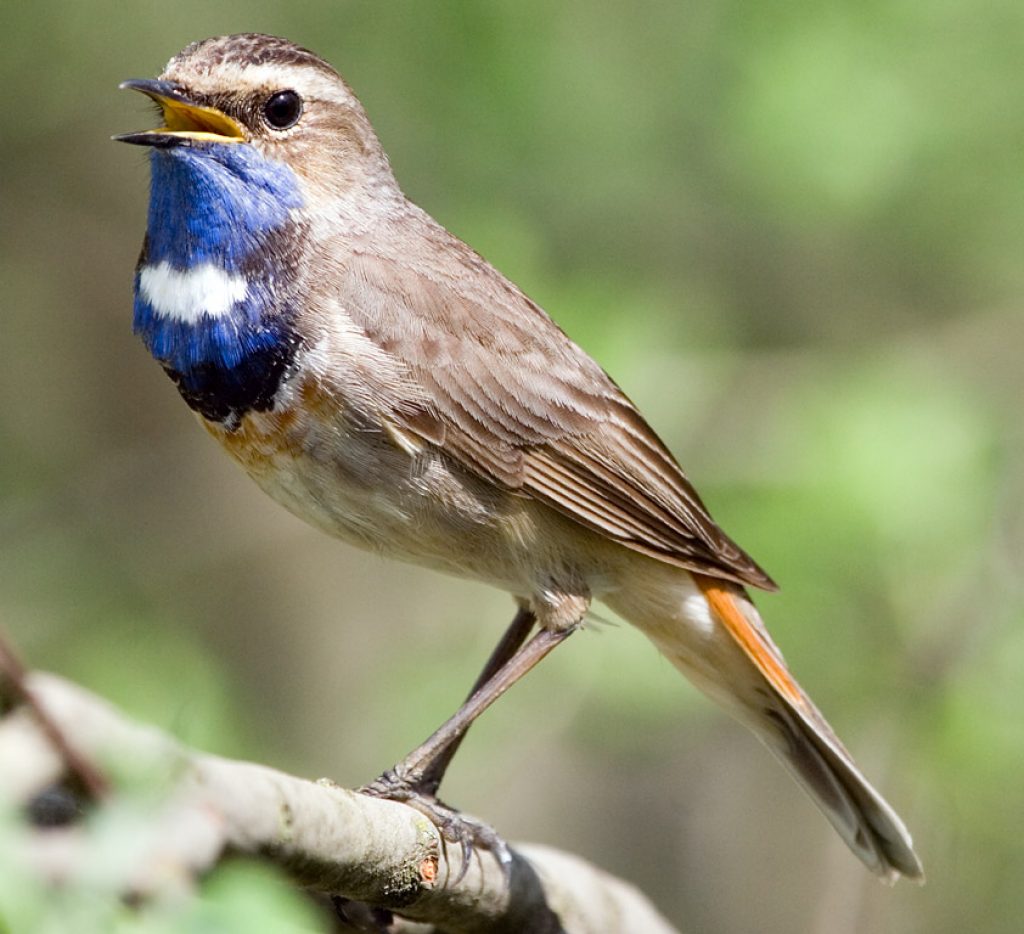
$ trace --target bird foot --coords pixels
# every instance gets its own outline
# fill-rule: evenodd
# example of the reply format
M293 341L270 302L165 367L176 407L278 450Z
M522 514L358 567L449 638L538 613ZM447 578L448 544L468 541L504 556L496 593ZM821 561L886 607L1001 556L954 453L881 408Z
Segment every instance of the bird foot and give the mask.
M468 871L472 855L478 850L488 850L497 860L507 884L511 882L512 853L508 845L490 825L463 813L439 800L436 796L417 787L415 780L404 777L397 769L390 769L369 784L359 789L362 794L408 804L428 818L438 830L444 847L451 843L460 847L461 861L455 884L460 883Z

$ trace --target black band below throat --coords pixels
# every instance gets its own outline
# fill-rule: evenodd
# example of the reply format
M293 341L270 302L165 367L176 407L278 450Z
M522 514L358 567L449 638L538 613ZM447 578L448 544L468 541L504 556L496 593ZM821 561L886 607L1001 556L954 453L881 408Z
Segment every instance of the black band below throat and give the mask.
M301 342L294 334L286 334L272 346L254 351L231 369L217 364L197 364L186 374L165 367L188 406L210 421L225 424L233 430L249 411L271 411L280 385L292 367Z

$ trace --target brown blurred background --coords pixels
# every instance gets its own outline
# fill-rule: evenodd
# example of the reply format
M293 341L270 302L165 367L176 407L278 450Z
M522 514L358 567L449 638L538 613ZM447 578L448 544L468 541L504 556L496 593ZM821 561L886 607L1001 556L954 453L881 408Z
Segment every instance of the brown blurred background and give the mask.
M445 796L515 839L541 840L576 852L639 884L683 930L698 932L1018 932L1024 907L1024 723L1022 342L1024 82L1019 59L1024 10L1019 2L648 2L284 2L140 4L44 1L8 7L0 42L4 121L0 136L0 620L34 665L65 673L198 746L354 786L375 776L451 713L514 610L506 595L365 555L308 529L262 495L212 444L130 331L132 270L145 224L146 154L108 139L148 123L148 108L116 87L120 79L153 75L188 41L223 32L266 31L288 36L332 60L364 101L407 193L516 280L613 374L670 444L721 522L784 586L759 604L796 673L915 834L930 884L886 890L867 875L767 752L691 690L637 633L619 624L578 635L482 719L454 764Z

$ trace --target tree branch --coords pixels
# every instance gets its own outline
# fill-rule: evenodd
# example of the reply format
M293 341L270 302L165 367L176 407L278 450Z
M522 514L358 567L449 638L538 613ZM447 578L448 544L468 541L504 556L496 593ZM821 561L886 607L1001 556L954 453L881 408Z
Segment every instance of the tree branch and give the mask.
M530 931L536 934L600 934L624 930L663 934L674 931L637 889L574 856L534 844L514 847L510 880L489 852L475 851L461 880L461 848L446 845L434 825L411 806L358 794L326 780L311 782L256 764L229 760L187 749L160 731L131 721L105 701L56 676L32 672L23 681L44 721L23 705L0 720L0 797L23 803L52 785L68 772L66 752L113 781L113 798L117 796L117 776L141 770L155 784L166 783L161 804L154 808L148 838L140 841L121 894L142 898L165 893L169 884L186 886L231 852L268 858L310 891L379 906L451 934ZM88 838L78 826L38 835L26 859L55 884L88 866ZM41 722L51 723L62 739L58 744Z

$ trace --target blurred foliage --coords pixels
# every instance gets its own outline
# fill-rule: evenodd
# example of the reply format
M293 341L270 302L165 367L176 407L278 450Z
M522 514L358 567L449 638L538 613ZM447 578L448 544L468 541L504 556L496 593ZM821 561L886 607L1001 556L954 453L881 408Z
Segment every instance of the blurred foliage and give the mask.
M446 796L507 832L573 849L638 882L682 927L697 931L1018 931L1024 903L1022 548L1024 467L1020 230L1024 229L1024 85L1018 60L1024 8L1013 0L782 3L471 0L245 0L229 5L42 1L6 9L0 63L6 112L0 144L0 279L4 284L0 377L0 615L33 664L57 669L201 746L356 785L387 766L452 710L512 609L503 595L384 562L323 539L262 498L208 442L129 332L131 272L144 224L146 160L106 138L141 125L144 107L114 90L122 78L154 74L187 41L225 31L280 32L334 61L365 102L408 193L520 283L624 385L679 456L721 521L785 586L760 602L791 663L862 762L914 828L931 884L879 889L757 746L697 699L639 637L623 625L576 637L476 727L450 778ZM247 911L291 912L258 868L229 868L200 900L154 922L159 930L270 929ZM86 886L46 896L5 862L0 899L14 930L114 928L128 923Z
M191 892L171 875L162 889L163 897L147 900L139 905L127 905L121 898L125 879L130 877L131 861L141 855L140 842L149 842L152 825L152 812L118 803L86 823L84 845L91 858L59 886L45 885L25 862L25 853L34 850L18 814L0 813L0 930L5 933L62 934L67 931L118 934L204 934L231 932L273 931L282 934L310 934L328 929L324 921L285 879L266 865L236 860L223 865L205 881L198 892Z

